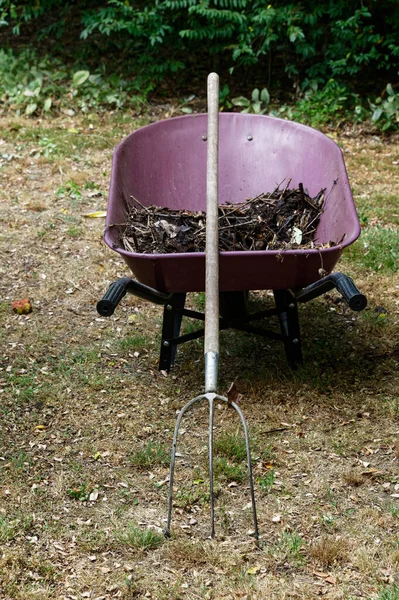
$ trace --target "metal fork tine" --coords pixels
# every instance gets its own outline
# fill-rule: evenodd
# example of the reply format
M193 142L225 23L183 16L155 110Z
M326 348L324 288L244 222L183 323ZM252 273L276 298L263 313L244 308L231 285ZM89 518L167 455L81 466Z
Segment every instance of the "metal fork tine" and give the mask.
M209 470L210 492L210 507L211 529L211 538L214 538L215 533L214 518L214 501L213 478L213 424L214 402L214 396L209 394L208 393L209 407L209 449L208 447L209 455Z
M252 470L250 448L248 429L243 413L240 408L235 402L230 402L231 406L235 409L239 416L244 430L245 439L247 456L247 462L249 482L250 491L252 507L253 518L254 526L254 535L256 540L260 539L259 538L257 516L254 489Z
M173 487L177 442L178 435L181 422L182 419L187 410L196 402L206 397L203 394L197 397L196 397L186 404L181 410L178 415L175 427L173 441L171 458L170 471L169 483L168 506L168 510L167 525L164 531L165 537L170 538L170 529L172 508L173 494Z

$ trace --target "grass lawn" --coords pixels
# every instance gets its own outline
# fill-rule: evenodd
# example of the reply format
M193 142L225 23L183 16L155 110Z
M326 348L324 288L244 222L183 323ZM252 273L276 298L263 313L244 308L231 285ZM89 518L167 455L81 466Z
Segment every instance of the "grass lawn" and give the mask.
M361 238L345 252L338 268L352 277L370 302L363 313L352 313L334 292L300 307L305 366L294 373L286 365L283 349L278 343L228 331L221 334L220 393L224 393L235 379L251 435L261 548L254 545L241 433L235 413L225 406L217 407L215 421L216 540L209 540L209 493L207 483L207 409L201 406L186 419L179 447L171 541L164 540L170 447L177 410L203 389L202 340L180 347L175 368L168 376L157 371L162 310L137 298L126 297L112 318L100 318L94 308L111 281L129 274L124 262L102 242L104 219L87 219L84 214L105 209L113 148L129 131L162 116L162 111L135 118L127 114L65 116L54 119L1 118L0 143L0 344L0 597L5 600L94 599L292 599L399 600L399 316L399 139L340 134L336 139L342 147L363 231ZM11 309L12 301L30 297L34 312L17 316ZM189 302L198 307L204 296L192 294ZM256 298L266 304L271 300L265 291Z

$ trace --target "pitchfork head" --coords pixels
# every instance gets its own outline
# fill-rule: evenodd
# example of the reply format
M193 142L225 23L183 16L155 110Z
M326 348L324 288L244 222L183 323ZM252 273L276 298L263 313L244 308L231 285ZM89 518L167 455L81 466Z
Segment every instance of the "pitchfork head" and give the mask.
M165 537L170 537L170 530L172 513L173 491L173 487L177 441L181 421L185 413L196 403L206 399L209 403L209 474L210 500L211 533L211 538L215 536L214 515L213 467L213 427L214 405L214 401L225 402L235 409L239 416L243 427L246 446L248 473L254 525L254 534L257 541L259 536L254 491L248 431L244 416L239 406L225 397L212 392L198 395L184 406L178 415L175 428L173 442L170 471L167 524L164 533Z

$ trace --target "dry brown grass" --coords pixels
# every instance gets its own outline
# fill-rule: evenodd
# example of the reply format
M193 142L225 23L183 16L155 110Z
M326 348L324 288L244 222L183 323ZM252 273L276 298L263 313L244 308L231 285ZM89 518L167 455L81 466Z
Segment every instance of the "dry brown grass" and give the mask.
M340 537L324 536L322 538L312 543L310 550L310 555L313 560L317 564L324 568L344 562L348 560L348 542Z
M346 484L350 486L357 487L365 483L366 480L364 475L357 469L351 469L349 470L343 474L343 480Z
M397 274L364 266L361 254L346 252L339 268L351 275L369 299L369 308L361 314L352 313L331 294L300 308L306 365L295 373L287 369L282 347L238 333L222 332L220 390L224 391L235 378L242 396L241 403L250 428L262 545L258 550L247 532L252 528L246 479L229 489L226 466L221 470L216 503L216 541L209 541L209 509L206 466L206 410L202 408L185 421L178 464L171 541L144 550L146 529L159 533L165 525L168 465L163 452L169 453L176 410L203 388L202 342L180 347L175 370L166 378L156 370L162 311L136 298L127 297L110 320L98 318L94 306L111 281L129 273L121 260L102 243L103 220L83 218L84 213L105 209L113 146L137 125L127 116L87 116L53 120L2 119L1 152L19 155L0 168L0 291L1 344L0 371L0 598L6 600L82 598L227 599L290 600L378 598L381 590L393 585L398 563L399 515L398 441L399 419L397 355L399 292ZM399 157L399 142L346 136L340 138L361 219L377 219L382 228L397 226L394 198L399 195L398 181L393 177ZM241 468L222 432L235 434L238 425L230 409L216 410L215 435L221 442L218 449L230 468ZM30 297L34 312L19 317L10 310L12 300ZM52 139L57 149L48 156L32 153L42 135ZM269 490L263 480L272 468L275 478ZM382 319L374 309L379 305L389 310ZM98 498L90 502L91 490L98 490ZM258 301L266 302L269 296L263 292ZM80 131L67 138L68 128Z

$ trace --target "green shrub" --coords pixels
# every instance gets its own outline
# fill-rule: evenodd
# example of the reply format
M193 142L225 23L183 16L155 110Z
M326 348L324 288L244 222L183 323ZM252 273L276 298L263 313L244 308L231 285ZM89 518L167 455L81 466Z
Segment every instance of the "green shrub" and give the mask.
M371 120L383 131L399 127L399 93L395 92L391 84L388 84L386 88L387 96L377 98L375 104L370 104L373 111Z
M17 114L34 115L40 113L45 113L63 108L67 110L77 109L85 112L94 107L104 107L121 108L127 105L136 105L144 101L143 93L138 97L134 82L129 82L114 74L106 76L103 69L91 73L87 70L79 70L63 65L60 60L47 56L41 58L32 50L23 50L19 52L13 52L9 50L0 50L0 87L1 91L0 104L7 110L15 110Z
M321 0L316 4L310 0L282 0L276 4L249 0L152 0L136 2L129 0L81 0L78 4L72 0L42 0L38 2L0 0L0 24L18 34L28 22L36 21L39 37L52 39L70 34L79 28L85 50L90 44L99 57L99 45L103 56L106 44L128 59L131 72L138 86L174 73L191 64L197 68L199 58L209 55L219 57L222 70L247 69L254 66L259 67L267 86L275 83L274 70L283 70L298 86L306 80L314 81L321 87L332 78L354 86L358 82L368 85L371 91L377 77L381 75L386 79L399 68L399 3L395 0L384 0L369 2L365 6L356 2Z
M316 81L312 81L306 82L307 88L302 97L301 96L294 106L289 106L283 105L277 110L272 111L273 116L279 116L302 122L311 126L316 127L330 123L345 120L353 121L358 120L360 103L360 100L356 94L352 93L346 85L338 82L334 79L330 79L324 87L320 87ZM369 113L361 111L361 116L366 119Z
M44 59L40 60L32 50L24 50L18 54L4 50L0 50L0 75L1 103L7 108L11 107L29 116L39 110L46 112L50 110L54 101L59 95L60 89L69 76L57 60L52 61Z

